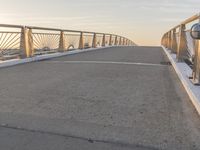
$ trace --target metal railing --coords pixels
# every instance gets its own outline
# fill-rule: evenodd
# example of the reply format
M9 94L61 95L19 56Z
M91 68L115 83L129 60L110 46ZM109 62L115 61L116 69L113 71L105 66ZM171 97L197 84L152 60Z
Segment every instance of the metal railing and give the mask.
M70 50L79 49L95 48L99 47L114 46L121 46L125 45L130 46L136 45L132 41L124 37L112 34L102 33L91 32L85 31L66 30L51 28L47 28L30 26L10 25L4 24L0 24L0 60L3 60L11 58L20 57L18 58L32 57L36 55L40 55L48 53L62 52Z
M195 23L199 23L200 21L200 14L197 14L184 21L167 32L166 32L162 38L161 44L165 47L172 51L171 52L176 54L177 61L180 62L185 62L192 68L193 72L191 76L192 77L190 77L194 84L200 84L200 41L192 38L190 32L191 31L190 27Z

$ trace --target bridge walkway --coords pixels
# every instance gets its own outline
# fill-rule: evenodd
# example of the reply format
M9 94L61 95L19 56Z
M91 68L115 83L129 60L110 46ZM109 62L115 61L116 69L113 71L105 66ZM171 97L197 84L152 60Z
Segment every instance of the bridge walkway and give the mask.
M155 150L164 149L175 150L179 149L184 150L196 150L200 149L200 119L176 74L172 66L167 63L169 61L160 47L120 47L116 48L107 48L58 58L0 69L0 137L0 147L4 150L18 149L23 150L56 150L64 150L68 149L73 150L104 150L123 150Z

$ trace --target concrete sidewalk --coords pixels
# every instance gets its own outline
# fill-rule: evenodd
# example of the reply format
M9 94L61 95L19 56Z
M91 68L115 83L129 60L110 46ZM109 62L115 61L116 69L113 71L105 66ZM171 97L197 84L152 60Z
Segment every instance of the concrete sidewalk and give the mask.
M67 56L49 60L0 69L0 96L0 147L4 150L9 150L13 149L20 150L47 150L51 149L62 150L71 149L69 150L118 149L155 150L159 149L174 150L178 149L185 150L196 150L200 149L200 119L172 67L166 63L168 60L160 47L122 47L120 48L110 48Z

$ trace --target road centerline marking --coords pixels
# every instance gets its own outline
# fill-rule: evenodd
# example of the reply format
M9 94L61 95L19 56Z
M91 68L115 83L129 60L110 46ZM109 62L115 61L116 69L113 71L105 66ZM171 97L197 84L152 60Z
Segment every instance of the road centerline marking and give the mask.
M74 64L109 64L124 65L131 65L146 66L157 66L161 67L162 66L167 66L165 65L159 64L149 63L145 63L129 62L122 62L106 61L46 61L46 63L59 63Z

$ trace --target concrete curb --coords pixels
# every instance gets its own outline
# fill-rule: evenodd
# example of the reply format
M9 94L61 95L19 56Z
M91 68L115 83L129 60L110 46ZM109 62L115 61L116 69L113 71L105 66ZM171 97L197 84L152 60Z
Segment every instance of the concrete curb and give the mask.
M171 53L170 52L168 49L163 46L162 47L164 51L168 57L174 68L177 74L190 98L197 111L199 114L200 116L200 86L196 86L190 81L189 76L193 75L192 74L192 69L185 63L183 63L177 62L176 57L176 55Z
M20 59L14 59L0 62L0 68L9 67L22 64L38 61L45 60L53 58L60 57L64 56L71 55L75 54L80 53L91 51L102 49L114 47L117 47L115 46L109 46L107 47L93 48L80 50L80 49L75 50L71 51L69 51L61 53L45 54L46 55L35 56L30 58Z

